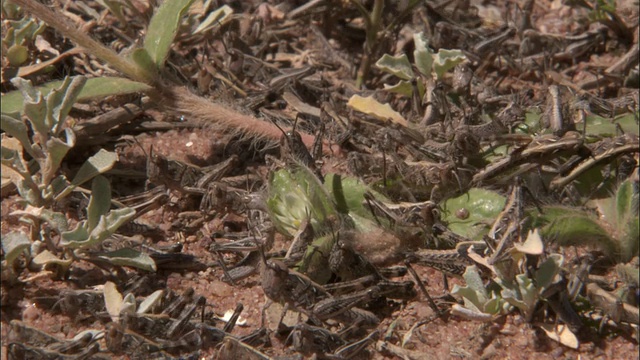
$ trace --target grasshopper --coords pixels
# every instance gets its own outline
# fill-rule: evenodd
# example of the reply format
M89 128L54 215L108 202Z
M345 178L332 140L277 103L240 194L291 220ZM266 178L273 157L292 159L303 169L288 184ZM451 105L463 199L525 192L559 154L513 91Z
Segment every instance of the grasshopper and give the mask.
M10 324L8 354L10 359L47 359L51 358L60 359L85 359L90 358L99 351L99 346L96 341L100 338L89 332L78 338L73 340L62 340L29 326L18 320L12 320Z
M316 165L315 160L305 145L299 132L295 130L297 119L297 117L292 129L287 131L283 130L275 121L274 124L283 134L280 141L281 158L288 162L298 163L303 165L310 169L323 183L324 179L321 171ZM314 144L314 153L317 146ZM321 137L317 137L318 140Z

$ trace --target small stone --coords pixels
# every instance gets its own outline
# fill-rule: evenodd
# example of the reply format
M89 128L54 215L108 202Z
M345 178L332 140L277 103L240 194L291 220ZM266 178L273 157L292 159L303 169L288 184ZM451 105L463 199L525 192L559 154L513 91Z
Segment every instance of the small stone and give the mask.
M30 304L25 307L25 309L22 314L22 320L25 322L32 322L38 319L40 316L39 312L35 303L34 304Z

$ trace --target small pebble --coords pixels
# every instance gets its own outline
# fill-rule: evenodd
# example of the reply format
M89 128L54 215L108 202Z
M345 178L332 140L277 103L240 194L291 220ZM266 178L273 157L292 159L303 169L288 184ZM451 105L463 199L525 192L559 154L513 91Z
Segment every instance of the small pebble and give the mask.
M28 304L22 314L22 320L26 322L32 322L38 319L40 316L39 312L35 303L31 303L33 304Z

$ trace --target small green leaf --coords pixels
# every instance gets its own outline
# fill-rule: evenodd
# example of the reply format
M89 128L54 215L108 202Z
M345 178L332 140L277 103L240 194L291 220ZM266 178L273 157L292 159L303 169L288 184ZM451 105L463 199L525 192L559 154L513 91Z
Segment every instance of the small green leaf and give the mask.
M182 18L185 13L190 7L194 0L174 0L163 2L154 15L150 22L144 42L144 48L147 52L158 70L163 68L165 59L167 58L171 45L173 42Z
M111 206L111 189L109 181L104 176L98 176L93 179L92 188L92 193L87 210L87 226L90 232L96 227L101 217L107 214Z
M79 95L87 80L84 76L78 76L65 78L61 87L53 90L46 96L47 110L47 125L53 135L58 135L62 129L66 118L73 105L75 104Z
M89 232L86 225L86 221L80 221L73 230L64 232L61 234L61 238L60 245L64 247L77 248L84 246L86 244L89 237Z
M413 78L414 74L410 63L405 53L394 57L385 53L376 63L376 66L381 69L381 70L396 76L404 80L409 80Z
M481 278L477 267L475 265L467 267L463 275L463 276L468 286L462 287L455 285L451 294L456 294L462 296L465 304L465 307L472 310L480 312L484 312L485 306L488 300L488 295Z
M613 137L618 134L618 130L616 126L616 122L625 133L639 135L640 131L636 122L636 116L632 113L621 115L621 116L615 119L610 119L593 114L587 115L586 123L586 129L587 135L591 135L609 137Z
M506 281L497 277L496 282L502 287L501 294L502 298L511 305L516 307L522 311L525 318L529 321L538 300L538 292L533 282L524 274L520 274L516 276L516 284Z
M459 64L466 60L466 57L462 51L458 50L454 50L440 49L436 55L433 64L433 68L436 74L438 79L441 79L444 74L449 70L454 68Z
M563 256L559 254L550 254L548 258L540 265L538 269L535 273L535 281L538 287L541 291L549 287L553 283L556 276L560 271L564 260Z
M89 231L86 221L82 221L77 228L73 231L62 234L62 238L61 245L72 248L84 248L93 246L100 243L114 233L123 224L135 215L135 210L128 208L111 210L106 216L101 216L97 225Z
M423 32L420 32L413 35L415 47L414 55L416 66L421 73L429 78L431 76L433 60L433 56L431 51L428 46L428 40L425 36Z
M110 152L102 149L97 153L89 158L81 167L72 181L72 185L77 186L82 184L90 179L111 169L117 160L117 156L114 152Z
M59 265L63 268L67 268L73 261L72 259L64 260L57 257L48 250L44 249L42 252L32 259L32 263L39 266L43 266L48 264L52 264Z
M50 179L54 177L60 167L62 161L70 149L74 147L76 142L76 136L72 129L68 128L65 129L66 141L56 138L50 138L47 142L48 156L44 168L41 170L43 174L43 179Z
M27 117L33 128L42 137L41 141L45 141L49 136L50 128L47 124L46 116L47 110L46 100L44 99L43 94L33 87L31 81L20 78L15 78L10 81L20 90L24 100L24 107L21 109Z
M157 271L156 265L153 259L147 254L128 248L123 248L115 251L103 253L99 253L97 257L114 265L134 267L140 269L151 272Z
M145 92L152 89L149 85L124 78L114 77L101 77L88 79L77 99L79 101L83 101L98 98L104 98L109 96L130 94L140 92Z
M413 92L413 88L410 82L405 80L401 80L401 81L394 85L390 85L384 84L384 89L387 91L391 92L396 93L410 97L411 96Z
M89 78L78 96L77 101L83 101L98 98L104 98L108 96L129 94L139 92L145 92L151 89L149 85L124 78L114 77ZM3 94L0 100L0 111L4 114L20 114L23 110L23 94L17 90ZM62 81L54 81L35 88L44 95L48 94L52 90L58 88L62 85Z
M485 287L481 277L480 276L477 266L473 265L467 267L463 275L463 277L469 287L480 295L479 299L483 302L487 300L487 295Z
M18 67L27 61L29 57L28 51L27 47L20 45L15 44L9 48L6 53L7 59L10 65L14 67Z
M28 134L28 130L26 125L20 120L14 118L8 115L3 114L0 115L1 119L1 129L11 136L17 139L21 144L24 150L28 152L32 157L37 158L35 159L45 157L41 152L36 152L32 147L31 141Z
M27 235L22 232L13 231L2 236L1 242L4 255L4 259L8 265L12 265L14 261L24 250L30 249L31 243Z
M49 223L50 226L59 233L61 233L68 230L68 225L67 220L65 214L58 212L42 207L37 207L29 205L23 210L18 210L14 211L9 215L20 215L24 217L33 218Z

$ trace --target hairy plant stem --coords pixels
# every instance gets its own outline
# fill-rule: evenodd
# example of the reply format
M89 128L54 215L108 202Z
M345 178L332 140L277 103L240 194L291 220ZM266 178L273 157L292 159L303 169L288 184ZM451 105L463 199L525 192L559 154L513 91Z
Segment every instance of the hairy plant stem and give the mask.
M120 55L96 41L68 21L64 16L33 0L11 0L25 11L40 19L57 30L64 36L69 38L92 55L111 66L130 79L148 84L153 87L149 94L156 103L180 114L186 115L229 132L240 132L249 136L277 141L282 133L275 125L248 115L243 114L198 96L192 93L184 87L173 84L168 84L155 69L147 69L143 68L131 60ZM301 134L304 143L308 148L313 145L315 137L308 134ZM325 147L325 152L339 152L338 145Z

